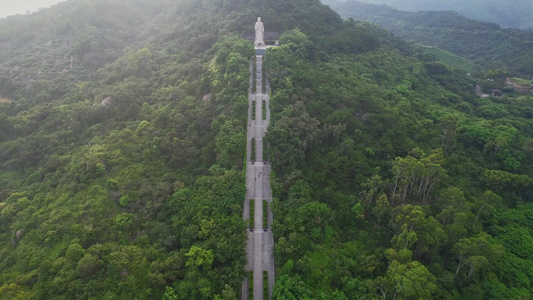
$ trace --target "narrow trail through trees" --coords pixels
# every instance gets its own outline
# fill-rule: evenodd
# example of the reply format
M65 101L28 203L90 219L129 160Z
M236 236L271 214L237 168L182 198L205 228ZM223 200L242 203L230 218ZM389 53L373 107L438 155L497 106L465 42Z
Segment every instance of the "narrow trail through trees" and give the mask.
M243 218L251 221L248 233L247 248L247 257L248 261L246 267L248 274L243 283L242 290L242 300L250 299L259 300L271 298L274 281L273 236L271 229L272 215L270 208L272 197L272 191L270 185L270 179L271 167L265 159L263 153L263 139L270 121L269 96L269 88L265 86L265 93L263 93L263 82L262 67L263 55L255 55L255 71L252 62L251 67L252 75L250 79L247 142L247 158L246 181L247 194L244 204Z

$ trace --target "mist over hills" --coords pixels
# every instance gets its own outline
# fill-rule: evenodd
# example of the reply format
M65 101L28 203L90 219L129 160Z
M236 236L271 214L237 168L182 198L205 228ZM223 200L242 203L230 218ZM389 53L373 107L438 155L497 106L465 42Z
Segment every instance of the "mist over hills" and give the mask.
M532 295L533 98L489 82L495 88L502 88L505 96L479 98L474 92L476 84L487 84L441 63L420 48L378 26L357 20L345 20L317 0L154 0L74 0L31 15L0 20L0 299L240 299L246 261L245 248L247 222L241 219L245 194L245 159L250 59L255 54L252 43L244 38L260 15L268 31L279 33L281 46L267 50L264 67L271 89L272 124L265 138L272 175L276 277L273 299L529 299Z
M435 0L367 0L362 2L374 4L385 4L400 10L416 12L419 11L455 11L467 17L481 21L497 23L504 27L511 27L525 29L533 29L533 2L526 0L499 1L495 0L470 0L466 1L460 0L449 0L445 1ZM334 1L326 0L322 3L332 2ZM350 2L348 1L340 0L337 2Z
M529 77L533 74L533 59L531 53L533 45L533 32L529 30L505 29L494 23L483 22L469 19L457 13L449 11L430 11L412 12L400 11L388 6L370 4L354 1L339 2L335 1L324 1L345 18L353 18L366 21L374 22L401 37L423 45L430 45L443 49L467 59L479 65L485 70L504 69L518 75Z
M11 17L18 14L27 14L35 12L41 9L47 8L60 2L62 0L27 0L22 2L20 1L8 0L4 0L0 5L0 18Z

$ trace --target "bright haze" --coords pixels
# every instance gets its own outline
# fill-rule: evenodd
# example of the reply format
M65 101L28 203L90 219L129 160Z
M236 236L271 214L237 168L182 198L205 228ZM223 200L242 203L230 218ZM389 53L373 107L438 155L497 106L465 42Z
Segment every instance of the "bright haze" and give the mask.
M410 11L439 10L453 10L467 17L483 21L498 23L504 27L527 28L533 28L533 0L507 0L503 1L499 0L357 0L355 1L377 4L386 4L399 10ZM336 0L339 2L352 1L354 0ZM335 0L321 0L325 2L331 1L335 2Z
M0 18L4 18L8 16L19 14L24 14L29 11L29 12L33 12L37 11L41 8L47 8L58 3L66 0L0 0Z

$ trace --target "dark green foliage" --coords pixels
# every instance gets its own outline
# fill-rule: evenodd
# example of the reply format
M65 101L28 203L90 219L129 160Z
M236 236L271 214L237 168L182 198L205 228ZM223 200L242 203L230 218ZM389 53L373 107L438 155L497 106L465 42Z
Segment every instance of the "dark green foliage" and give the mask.
M266 143L262 143L263 148L262 151L263 155L262 159L265 164L268 160L268 144Z
M264 299L268 299L269 297L268 273L268 271L263 271L263 297Z
M76 274L80 277L85 279L90 277L96 273L103 267L104 263L96 257L90 254L86 254L83 258L80 259L77 265L76 272Z
M263 200L263 229L268 229L268 204L267 200Z
M250 224L249 228L250 230L254 230L255 214L255 200L253 199L249 199L250 211L250 218L249 222Z
M253 271L249 271L248 274L248 283L249 281L248 293L249 299L253 299Z
M270 30L282 33L281 46L267 51L264 70L271 88L272 124L265 139L273 169L272 185L277 276L273 293L274 299L352 299L399 298L510 299L531 298L531 227L533 102L530 96L476 98L473 79L426 58L416 48L376 26L351 20L343 22L334 12L314 0L270 1L205 0L112 2L78 0L33 15L2 20L0 34L2 96L14 101L0 104L0 299L236 299L244 279L246 223L242 218L242 205L246 192L243 166L252 44L240 38L260 14Z
M531 121L525 113L533 102L532 97L478 98L473 94L475 82L461 72L451 70L443 64L412 57L413 46L403 45L380 34L378 30L369 25L367 34L379 37L372 49L346 51L313 57L311 50L321 48L326 41L314 42L296 30L282 35L282 46L267 51L265 65L272 87L272 124L265 138L270 145L268 152L275 175L272 179L275 200L273 204L276 263L278 273L274 294L274 299L427 299L431 298L482 299L493 297L499 299L531 297L530 286L532 274L523 267L509 267L513 264L531 265L529 244L532 234L516 220L505 219L515 215L513 207L531 201L532 162L527 159L531 151L525 142L532 138ZM524 214L530 207L518 206Z
M256 142L255 138L252 138L251 141L251 156L250 158L252 162L255 162L256 158Z
M230 31L236 23L212 26L231 16L213 13L218 9L186 0L179 3L163 0L144 4L134 0L117 3L81 0L62 4L31 16L2 20L0 48L2 55L2 97L10 97L14 103L0 103L0 165L0 225L0 299L79 299L102 298L129 299L195 299L219 297L232 300L240 289L244 273L245 255L245 223L242 219L242 204L245 194L243 167L249 69L249 59L253 54L253 46ZM193 19L200 15L213 16L211 25ZM203 32L205 36L197 36L195 29ZM60 28L49 27L53 20ZM218 37L218 30L226 31ZM70 55L74 66L70 69ZM187 41L195 35L196 41Z
M252 101L251 112L252 112L251 119L254 120L256 119L256 108L257 104L256 102L258 101Z

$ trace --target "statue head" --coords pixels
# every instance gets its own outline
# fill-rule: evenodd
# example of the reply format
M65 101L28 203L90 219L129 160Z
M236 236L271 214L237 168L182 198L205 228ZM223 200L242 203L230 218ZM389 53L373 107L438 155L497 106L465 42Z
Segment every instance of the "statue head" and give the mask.
M261 22L261 17L258 17L258 22Z

